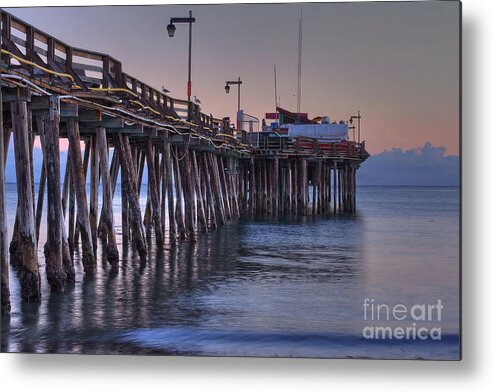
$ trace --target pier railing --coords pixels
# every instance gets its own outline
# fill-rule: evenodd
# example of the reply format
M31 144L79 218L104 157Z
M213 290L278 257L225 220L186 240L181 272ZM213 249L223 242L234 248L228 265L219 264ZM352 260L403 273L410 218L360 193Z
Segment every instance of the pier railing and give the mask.
M199 127L200 131L211 135L222 134L233 135L233 129L229 121L220 120L209 114L202 113L199 106L193 102L172 97L154 88L123 71L121 62L108 54L74 47L67 44L2 10L1 14L2 30L2 67L14 73L33 79L47 87L77 96L105 100L114 104L123 103L139 111L145 111L147 117L166 118L170 120L179 120L184 125L194 125Z
M256 149L258 154L263 155L268 154L272 155L287 154L291 154L309 156L324 156L332 158L348 158L362 160L366 159L368 155L365 148L365 142L360 143L353 141L330 141L307 137L290 137L286 135L280 135L270 132L247 133L247 141Z

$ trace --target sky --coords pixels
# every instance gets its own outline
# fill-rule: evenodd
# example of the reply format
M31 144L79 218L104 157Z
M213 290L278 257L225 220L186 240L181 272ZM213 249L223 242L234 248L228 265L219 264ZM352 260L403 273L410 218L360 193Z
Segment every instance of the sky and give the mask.
M360 110L362 114L362 136L370 153L375 154L396 148L407 150L419 148L429 142L433 146L445 148L444 155L457 155L459 151L459 85L460 81L459 56L459 3L454 1L435 2L379 3L262 4L226 5L71 7L7 8L6 10L70 45L106 53L122 61L123 71L158 89L164 84L173 97L186 98L188 39L188 26L178 24L174 39L167 36L166 29L170 16L187 16L190 9L196 19L192 35L192 94L200 98L202 110L217 117L235 117L237 103L236 86L226 95L224 88L226 80L242 79L241 105L245 112L260 118L275 109L273 66L277 67L277 84L281 107L296 111L298 47L298 21L301 9L303 13L303 49L301 110L313 117L326 114L333 120L345 120Z

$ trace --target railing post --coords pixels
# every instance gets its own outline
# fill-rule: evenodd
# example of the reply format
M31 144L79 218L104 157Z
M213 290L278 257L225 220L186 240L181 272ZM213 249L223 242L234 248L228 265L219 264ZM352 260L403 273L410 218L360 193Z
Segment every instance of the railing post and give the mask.
M108 78L106 77L105 73L110 74L110 65L109 56L105 55L107 56L103 56L103 71L104 71L102 75L102 84L103 88L108 88L110 87Z
M11 15L7 13L2 13L2 41L5 40L10 40L11 38ZM3 60L9 68L11 60L10 56L6 55L2 55L3 59Z

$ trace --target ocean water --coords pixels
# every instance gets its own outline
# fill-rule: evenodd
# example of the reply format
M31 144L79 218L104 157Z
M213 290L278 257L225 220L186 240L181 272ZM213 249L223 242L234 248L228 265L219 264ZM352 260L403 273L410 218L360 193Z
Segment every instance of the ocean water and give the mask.
M77 282L67 287L64 293L51 293L45 279L42 246L38 249L41 267L43 297L41 305L20 303L17 274L10 270L12 309L10 316L2 316L1 337L1 352L41 352L104 354L139 354L347 358L439 359L454 360L460 357L459 313L460 275L459 258L459 188L359 186L357 197L357 214L353 216L335 216L243 219L230 222L220 229L200 236L196 244L180 243L173 245L168 242L160 250L153 244L146 263L141 263L133 250L122 248L119 222L116 229L121 261L117 272L101 261L95 278L83 277L80 254L76 254ZM15 219L16 193L14 184L7 184L9 236ZM120 199L118 192L115 196L115 216L119 219ZM389 335L370 335L382 327ZM395 305L400 310L394 318ZM403 338L398 329L408 334ZM42 232L40 244L45 240ZM407 313L403 320L403 307Z

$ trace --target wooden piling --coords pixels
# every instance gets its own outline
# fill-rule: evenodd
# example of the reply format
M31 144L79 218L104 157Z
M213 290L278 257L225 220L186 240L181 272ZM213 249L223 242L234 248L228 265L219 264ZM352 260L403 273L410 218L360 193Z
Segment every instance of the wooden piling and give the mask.
M33 208L33 199L31 183L30 158L29 151L30 147L28 131L28 118L27 103L24 101L16 101L11 103L11 110L14 139L14 144L16 169L17 191L19 200L18 204L19 234L19 250L21 258L19 266L19 274L21 290L21 297L27 301L40 301L41 297L40 279L37 254L36 249L35 226Z
M273 201L273 211L276 216L279 214L279 204L280 206L279 199L279 158L275 157L277 158L274 158L274 164L272 169L273 171L274 196Z
M327 161L326 178L326 189L327 187L326 196L326 201L327 205L326 208L326 212L329 213L331 212L331 191L332 187L331 180L331 175L332 165L331 161Z
M99 170L98 138L94 135L95 136L91 136L91 146L90 177L90 198L89 217L94 254L97 254L97 230L98 216L99 182L100 175Z
M181 178L180 167L180 161L184 157L178 155L179 153L177 147L170 147L173 154L173 160L174 180L176 199L176 206L175 215L177 224L177 228L178 234L180 239L186 239L186 232L185 219L183 209L183 191Z
M316 205L317 203L316 212L317 214L321 214L322 193L322 181L321 183L322 175L322 164L321 160L318 160L317 165L316 175L317 175L316 179L317 185L317 198Z
M128 193L131 186L127 183L128 179L123 175L121 177L120 189L121 199L121 207L122 209L121 214L122 236L122 242L125 248L128 246L130 239L130 220L129 203L128 201L129 197ZM123 174L123 168L122 171Z
M168 131L164 131L163 156L164 163L165 167L164 179L166 183L167 199L168 215L168 219L169 235L171 240L175 240L176 236L175 207L174 199L173 186L172 176L173 170L173 163L171 155L169 134Z
M228 221L232 217L228 185L226 178L225 168L224 164L223 157L215 155L215 169L218 174L222 196L223 203L225 211L226 218Z
M89 222L86 189L86 184L80 146L80 138L78 120L70 117L67 121L67 130L69 139L69 143L72 177L74 184L77 206L77 219L82 245L82 261L85 273L89 274L93 274L95 270L96 261L92 241L91 230ZM84 164L89 157L88 145L86 146L84 160ZM75 235L74 244L76 243L77 235Z
M249 208L250 214L252 217L255 213L255 204L256 194L255 190L256 185L255 176L255 161L254 157L250 157L250 172L249 193Z
M39 182L38 195L35 218L36 242L39 247L39 238L40 228L42 216L44 201L44 197L46 182L46 170L45 166L44 157L43 158L40 177Z
M69 198L68 221L68 234L67 232L69 250L71 257L73 257L74 249L74 245L75 223L75 188L73 179L71 174L70 176ZM66 158L70 160L70 157Z
M224 205L222 199L222 194L220 181L217 169L217 165L216 156L211 152L207 152L208 159L208 168L210 173L214 200L214 204L216 211L216 215L218 218L218 223L220 226L224 225L227 219L225 214Z
M7 235L6 212L6 202L5 179L5 157L4 137L3 110L2 93L0 88L0 261L1 277L0 281L1 289L1 313L8 313L11 309L9 280L8 257L8 242Z
M137 180L129 142L127 135L123 135L119 133L115 133L115 138L121 161L122 176L126 176L125 186L128 199L129 209L132 231L132 243L135 245L141 261L145 261L147 254L147 250L144 235L143 225L140 205L139 200L139 195L137 191Z
M112 191L111 198L112 203L113 201L116 188L119 170L119 160L117 150L116 152L116 148L113 152L110 165L110 175L111 191ZM104 210L105 206L103 202L103 204L100 215L98 227L98 236L101 237L103 236L103 228L105 217L105 211ZM110 152L109 144L109 140L107 143L107 147L108 160L109 158L109 150ZM100 160L101 162L101 157Z
M184 207L185 227L188 238L192 243L196 240L195 229L195 202L193 181L190 160L190 154L188 148L188 142L181 148L180 172L183 188L182 186L184 201Z
M203 231L207 231L207 220L205 210L205 203L202 191L201 181L200 177L204 174L201 170L200 172L197 162L196 154L195 150L191 150L191 160L193 172L193 176L195 180L195 189L197 197L198 205L197 212L198 216L198 221Z
M163 237L161 217L161 213L159 197L158 183L155 163L154 158L153 146L151 138L147 136L146 141L146 156L148 176L148 182L150 194L150 203L152 214L152 218L155 235L158 243L163 243Z
M65 217L67 208L68 196L70 180L70 160L68 156L67 157L65 167L63 180L63 184L61 200L62 212L62 216Z
M67 277L63 267L62 254L62 238L61 225L63 224L62 217L62 203L60 189L60 162L59 139L59 118L57 112L54 110L50 112L50 116L39 118L38 127L43 153L44 163L46 170L47 194L47 240L44 249L47 279L52 291L62 291L66 285Z
M298 161L297 168L297 179L298 177L297 184L297 214L300 215L304 215L304 190L303 163L304 159L300 158Z
M84 154L82 167L83 169L83 181L86 185L88 171L89 167L89 162L91 146L90 139L84 141ZM74 238L74 245L78 247L78 242L80 230L79 220L77 217ZM87 203L87 194L86 196L86 205ZM77 204L77 209L79 208ZM91 239L91 244L92 242L92 237ZM68 130L68 126L67 124L67 128ZM80 135L79 138L80 140ZM69 140L70 142L70 137ZM77 125L78 126L78 122Z
M103 202L102 215L104 214L102 229L102 236L103 240L106 244L106 260L112 265L118 265L119 257L119 252L117 247L115 230L114 225L114 220L112 196L113 195L110 171L108 163L108 151L107 144L106 129L102 127L96 128L97 138L97 144L99 151L99 158L100 168L103 190Z
M201 170L203 174L203 180L205 183L206 194L207 206L207 210L209 211L210 219L210 226L215 229L219 226L218 220L218 216L220 213L218 209L219 203L215 200L214 195L212 181L212 175L209 166L208 152L204 152L202 155L201 166ZM224 224L224 221L221 223Z
M341 177L341 166L339 166L337 170L337 203L339 206L339 212L342 212L342 196Z
M234 217L240 217L240 209L238 195L238 170L233 160L230 166L230 169L228 173L231 192L231 196L233 212Z
M337 210L337 161L334 161L333 178L333 213L336 214Z
M321 159L318 161L319 169L319 188L320 186L319 193L319 209L318 213L323 215L324 211L324 202L325 192L324 185L325 187L324 178L324 163Z

